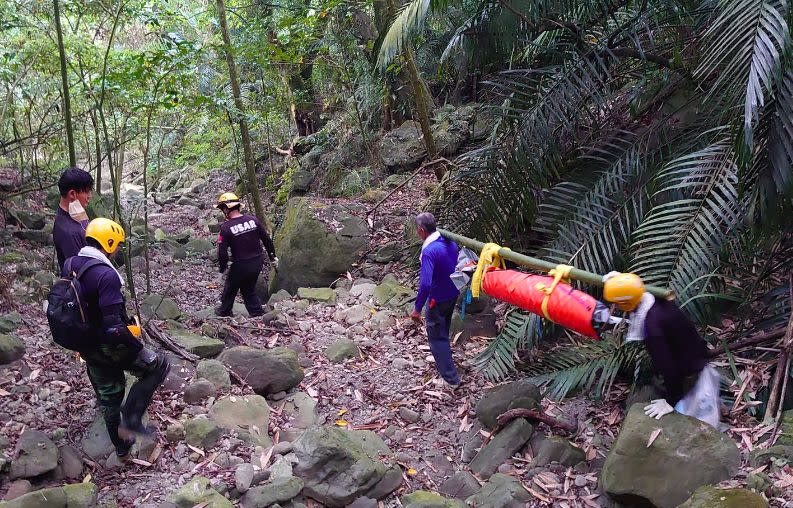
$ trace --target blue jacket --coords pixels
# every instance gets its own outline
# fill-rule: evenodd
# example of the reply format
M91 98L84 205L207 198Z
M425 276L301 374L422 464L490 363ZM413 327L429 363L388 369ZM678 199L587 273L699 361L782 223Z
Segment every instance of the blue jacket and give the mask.
M452 241L442 237L428 245L421 255L421 265L419 287L414 309L420 313L429 298L441 302L457 299L459 292L449 276L455 271L458 253L458 246Z

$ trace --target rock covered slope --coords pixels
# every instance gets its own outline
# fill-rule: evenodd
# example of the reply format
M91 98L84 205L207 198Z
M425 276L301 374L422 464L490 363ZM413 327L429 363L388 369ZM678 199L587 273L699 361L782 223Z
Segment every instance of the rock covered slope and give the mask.
M424 331L405 318L414 294L411 265L416 251L403 229L422 197L421 183L411 186L367 220L365 204L343 199L300 198L289 204L278 243L284 277L275 277L266 316L250 320L239 303L234 318L214 318L211 312L223 283L212 260L217 222L211 209L212 190L230 185L221 174L206 182L186 186L152 214L151 296L145 296L144 260L138 255L132 260L143 315L198 360L174 357L175 367L153 403L148 417L160 430L157 440L136 444L132 460L122 464L114 457L79 358L52 345L41 311L41 300L53 278L45 225L52 219L33 201L20 203L15 225L3 229L2 261L8 275L0 327L0 493L2 507L65 506L221 507L382 506L430 507L609 506L614 498L625 505L648 506L764 506L763 497L737 488L749 486L780 507L791 498L793 415L776 447L763 450L770 429L742 424L721 435L688 418L674 415L660 422L644 417L638 405L625 412L619 405L628 389L616 386L609 402L593 402L581 397L560 404L541 399L540 389L523 382L493 388L475 372L465 372L466 384L455 392L437 383ZM567 435L536 421L518 418L500 429L496 417L516 407L541 410L561 420L577 419L577 430ZM486 339L462 333L453 349L460 364L484 347ZM324 255L350 255L343 269L307 260ZM719 484L735 488L723 496L706 485Z

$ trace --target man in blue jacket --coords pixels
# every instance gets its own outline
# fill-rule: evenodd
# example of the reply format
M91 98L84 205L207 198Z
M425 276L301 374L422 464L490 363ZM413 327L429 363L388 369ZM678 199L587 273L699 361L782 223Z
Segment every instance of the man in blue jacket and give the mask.
M436 231L436 219L430 212L422 212L415 219L418 234L423 241L420 258L421 263L419 287L414 310L410 317L420 323L422 310L426 303L426 328L430 347L439 374L450 385L456 388L461 382L453 360L449 339L449 330L456 302L459 292L449 276L455 271L458 253L458 247L454 242L443 237Z

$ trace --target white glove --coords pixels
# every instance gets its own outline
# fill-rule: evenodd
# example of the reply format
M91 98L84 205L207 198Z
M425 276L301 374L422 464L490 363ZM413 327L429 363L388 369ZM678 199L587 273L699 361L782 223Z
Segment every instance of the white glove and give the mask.
M674 411L673 407L664 399L657 399L652 401L649 405L645 406L644 409L646 415L656 419L661 419L661 417Z
M621 272L617 271L611 271L602 277L602 282L604 283L608 281L609 279L613 277L621 274Z
M276 269L278 269L279 264L279 260L277 256L273 258L272 262L272 266Z

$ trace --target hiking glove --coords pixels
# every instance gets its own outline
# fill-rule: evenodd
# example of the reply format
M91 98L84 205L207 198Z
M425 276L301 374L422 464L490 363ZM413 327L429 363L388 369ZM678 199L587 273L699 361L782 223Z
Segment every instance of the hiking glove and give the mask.
M279 264L279 260L277 256L275 256L272 260L272 265L277 271Z
M656 419L661 419L661 417L674 411L673 407L664 399L657 399L652 401L649 405L645 406L644 409L646 415Z

